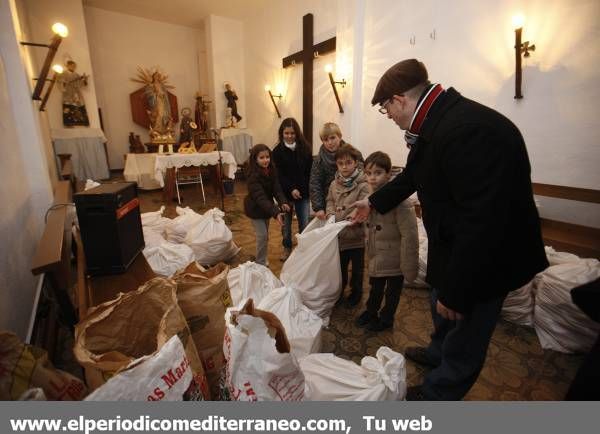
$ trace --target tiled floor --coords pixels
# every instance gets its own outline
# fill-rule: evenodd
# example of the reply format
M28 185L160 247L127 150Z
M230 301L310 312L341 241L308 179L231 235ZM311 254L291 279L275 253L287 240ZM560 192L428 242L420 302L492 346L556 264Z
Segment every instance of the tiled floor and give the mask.
M506 322L500 321L493 336L484 368L477 382L465 399L475 400L558 400L562 399L581 361L581 357L542 350L534 330ZM385 345L402 353L405 347L413 345L426 345L432 328L429 310L429 295L427 290L410 288L404 288L393 331L371 333L354 325L354 318L364 309L363 304L351 310L340 306L334 310L329 328L324 331L322 352L329 352L359 362L364 355L373 355L380 346ZM235 242L243 249L231 264L236 265L249 259L255 252L255 237L251 222L243 215L243 200L245 193L244 181L236 181L234 195L225 197L225 207L227 222L233 233ZM188 206L201 213L220 204L220 197L214 193L211 185L207 189L207 204L202 203L201 196L196 186L184 186L184 206ZM272 224L270 228L269 259L271 270L278 276L282 265L278 258L282 251L280 230L277 224ZM161 190L149 192L140 192L142 212L156 211L163 203ZM409 361L407 365L409 385L420 383L425 370ZM167 204L165 215L174 218L176 202ZM367 290L363 302L369 296Z

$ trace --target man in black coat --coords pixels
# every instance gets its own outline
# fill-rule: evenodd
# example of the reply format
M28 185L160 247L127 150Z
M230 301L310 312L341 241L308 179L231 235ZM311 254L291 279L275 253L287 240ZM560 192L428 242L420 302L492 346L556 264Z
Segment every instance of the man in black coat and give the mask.
M453 87L445 90L438 84L430 84L424 64L411 58L398 63L387 70L377 85L372 102L381 106L379 110L406 132L405 137L410 150L404 171L393 180L368 198L357 203L356 222L365 221L371 207L382 213L391 210L416 191L421 205L423 222L428 235L428 256L427 281L432 287L431 306L434 328L429 346L407 348L404 353L410 359L433 368L426 376L423 384L409 388L406 399L447 400L462 399L475 382L483 366L488 346L507 293L524 285L548 265L542 240L538 213L533 199L528 156L523 138L515 125L500 113L462 96Z

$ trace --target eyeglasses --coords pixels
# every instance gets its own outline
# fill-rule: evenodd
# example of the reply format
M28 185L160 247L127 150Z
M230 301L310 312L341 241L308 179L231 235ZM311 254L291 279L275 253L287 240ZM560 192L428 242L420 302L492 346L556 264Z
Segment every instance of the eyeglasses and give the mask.
M391 103L391 99L388 99L382 103L380 108L378 110L381 114L386 115L389 113L389 112L386 106L387 105Z

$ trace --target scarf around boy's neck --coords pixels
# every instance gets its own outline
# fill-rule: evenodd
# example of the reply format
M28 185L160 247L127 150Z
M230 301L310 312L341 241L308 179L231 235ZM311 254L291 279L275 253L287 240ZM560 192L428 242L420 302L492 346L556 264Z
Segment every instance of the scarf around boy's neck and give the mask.
M417 106L409 127L405 134L405 139L407 143L407 147L411 148L418 140L421 128L430 110L439 96L445 92L445 91L439 83L431 86L427 91Z
M351 187L355 180L358 176L360 172L358 168L356 168L352 174L348 177L344 177L340 172L336 172L336 177L339 183L345 187L346 188L347 188Z
M327 165L332 166L336 166L335 157L335 152L330 152L326 149L324 145L323 146L322 144L319 152L321 160L323 160Z

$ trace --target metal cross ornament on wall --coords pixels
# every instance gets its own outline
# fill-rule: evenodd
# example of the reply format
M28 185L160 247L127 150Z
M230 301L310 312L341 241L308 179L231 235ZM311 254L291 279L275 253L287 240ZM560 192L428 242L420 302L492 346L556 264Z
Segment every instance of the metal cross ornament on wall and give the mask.
M313 131L313 60L319 56L336 51L336 38L334 37L314 45L314 39L313 35L314 29L314 15L309 13L303 16L303 49L282 59L283 69L301 63L303 64L303 111L302 126L305 138L312 143Z

